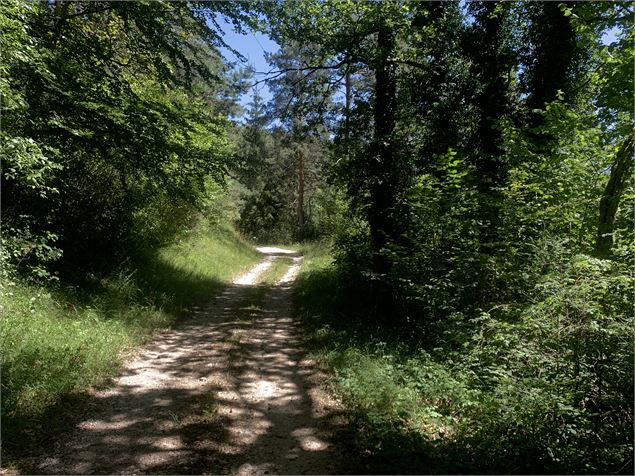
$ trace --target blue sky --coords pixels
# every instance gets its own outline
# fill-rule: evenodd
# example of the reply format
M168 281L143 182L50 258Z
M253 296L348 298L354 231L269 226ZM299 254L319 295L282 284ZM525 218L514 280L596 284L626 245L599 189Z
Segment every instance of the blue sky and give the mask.
M221 48L221 52L228 61L236 63L237 66L246 66L250 65L258 72L265 72L271 70L264 56L265 52L270 53L277 51L280 46L264 34L251 32L245 35L235 32L233 26L229 23L225 22L221 16L217 16L217 21L225 33L224 38L225 42L231 46L246 58L246 63L241 62L231 51L226 48ZM260 83L257 87L260 94L265 101L268 101L272 96L269 89L265 83ZM241 104L245 106L250 102L252 94L251 91L241 98ZM255 80L262 79L263 75L257 75Z

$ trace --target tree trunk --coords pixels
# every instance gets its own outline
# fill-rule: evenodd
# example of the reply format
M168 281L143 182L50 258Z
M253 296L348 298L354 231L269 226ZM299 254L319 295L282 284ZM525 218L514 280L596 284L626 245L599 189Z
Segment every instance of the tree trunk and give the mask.
M374 144L375 152L371 166L372 173L371 182L371 202L369 222L374 255L373 263L375 272L384 274L390 272L390 263L382 252L388 242L394 235L394 185L392 181L394 169L394 141L396 94L395 74L394 67L389 60L394 47L395 40L394 33L383 24L378 35L378 59L375 74L375 90L374 123L375 131Z
M544 109L545 104L555 100L560 89L565 93L565 97L571 90L569 77L576 60L576 51L578 47L576 43L576 33L569 17L565 16L559 5L563 3L572 8L576 7L575 2L569 1L565 2L542 2L536 3L540 10L533 20L534 24L532 28L535 44L534 63L529 73L529 95L527 99L528 110L539 109ZM535 127L543 123L544 116L531 113L530 126ZM570 102L571 98L566 97L567 102Z
M302 146L300 146L298 152L298 203L297 207L298 225L298 236L301 241L304 237L305 220L304 207L304 194L305 184L304 167L305 169L304 160L304 151Z
M533 63L528 70L528 95L526 103L528 117L526 122L529 127L527 135L536 153L548 154L555 144L555 137L551 134L544 131L537 132L533 129L544 125L545 115L533 111L545 109L545 105L557 99L559 90L563 92L565 103L571 104L572 100L572 87L571 78L579 63L577 56L579 47L576 40L576 33L571 21L571 16L567 17L561 9L561 2L536 2L533 6L539 8L532 21L532 35L536 44L533 53ZM563 3L575 10L577 2L568 1Z
M630 178L633 167L633 155L634 151L633 136L633 131L630 136L625 140L616 154L615 161L612 166L608 182L606 186L600 201L599 216L595 252L598 257L607 258L610 254L614 239L614 226L620 198Z
M304 148L303 144L305 137L305 123L304 116L301 114L294 118L293 133L298 144L297 172L298 176L297 201L297 216L298 224L297 237L300 241L304 238L305 226L304 201L305 181L305 165ZM302 80L302 74L301 70L302 64L302 57L297 57L297 70L296 74L298 83ZM299 84L298 100L301 105L304 101L304 94Z
M397 230L395 212L397 183L394 143L394 133L396 121L396 82L395 67L390 58L395 46L395 35L389 26L383 24L379 27L377 58L375 69L374 138L374 148L369 169L371 173L370 194L369 223L373 254L372 268L379 278L376 282L374 295L376 300L375 312L383 319L389 319L393 312L392 288L389 283L392 262L386 253L386 247L397 235Z
M352 105L352 93L351 74L350 69L347 69L345 76L345 112L346 116L345 119L346 133L346 137L349 138L350 136L350 113Z
M497 249L500 208L502 199L498 189L505 181L507 164L503 161L502 133L496 126L498 121L509 114L510 110L507 92L510 88L505 78L511 67L511 58L507 47L504 43L504 22L506 11L498 11L498 2L486 2L481 5L479 13L480 27L480 51L476 52L475 72L483 83L483 88L476 98L479 111L479 120L477 128L477 142L479 149L475 161L478 180L478 217L482 223L481 238L484 253L491 255L496 253Z

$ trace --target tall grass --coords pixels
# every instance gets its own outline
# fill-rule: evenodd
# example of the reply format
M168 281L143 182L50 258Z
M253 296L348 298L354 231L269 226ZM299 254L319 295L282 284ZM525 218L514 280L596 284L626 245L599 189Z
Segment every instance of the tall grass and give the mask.
M141 343L157 330L168 327L192 305L208 300L231 278L256 262L260 255L231 229L201 227L182 237L179 241L137 261L133 266L130 262L114 274L79 287L28 284L17 279L4 281L0 288L0 306L1 317L0 338L2 373L2 423L5 457L24 445L26 434L38 433L54 408L64 411L65 399L105 380L117 372L127 350Z
M185 311L190 304L207 299L234 276L258 261L261 255L233 229L226 227L215 227L210 230L200 227L189 232L173 245L162 249L155 255L144 258L138 272L137 280L145 295L153 299L162 307L174 312Z

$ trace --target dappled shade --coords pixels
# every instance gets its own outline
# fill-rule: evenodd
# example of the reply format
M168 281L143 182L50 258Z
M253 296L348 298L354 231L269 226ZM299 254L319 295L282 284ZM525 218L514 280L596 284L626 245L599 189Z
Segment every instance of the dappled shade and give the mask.
M340 449L334 448L333 439L338 432L344 431L341 409L322 389L323 379L313 362L304 355L301 335L290 313L290 289L287 283L269 288L247 285L248 280L239 278L229 286L208 306L196 308L188 319L172 331L160 335L133 360L111 388L94 393L94 413L79 425L71 436L62 435L53 454L33 459L32 472L56 474L125 473L162 473L185 474L202 472L248 474L268 472L293 474L316 473L339 473L345 468Z

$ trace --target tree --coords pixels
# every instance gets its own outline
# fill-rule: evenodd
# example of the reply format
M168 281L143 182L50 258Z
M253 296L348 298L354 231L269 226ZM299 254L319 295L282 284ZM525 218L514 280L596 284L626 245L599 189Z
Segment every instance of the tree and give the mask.
M575 29L571 21L572 15L576 8L575 2L536 2L526 6L528 11L520 13L528 16L530 25L526 33L529 51L525 52L523 80L527 97L525 101L530 116L529 127L537 127L541 122L542 115L532 112L536 110L543 110L546 104L557 99L559 92L569 104L574 100L573 94L576 85L577 67L582 61L582 52L577 42Z
M224 99L220 97L226 69L214 45L219 43L218 34L206 24L204 16L191 5L180 3L124 3L60 2L7 8L3 14L27 33L29 56L13 55L6 70L8 95L22 98L20 107L3 111L3 140L14 143L16 138L28 139L31 151L39 150L51 165L48 186L58 191L35 203L29 199L29 187L18 181L14 166L3 170L3 217L11 222L30 215L29 235L58 237L57 246L65 251L64 262L92 268L114 264L117 253L139 241L162 241L161 224L166 214L158 214L153 203L170 203L176 207L196 206L204 192L205 182L210 176L222 181L229 154L225 135L226 123L222 116ZM37 50L36 61L28 60ZM187 212L179 218L187 222Z
M633 140L633 134L631 131L631 135L624 140L615 156L615 160L611 167L609 178L601 198L599 208L599 215L595 251L597 255L604 258L609 256L614 240L614 228L616 216L620 199L629 181L632 177L634 155Z
M274 98L270 106L270 116L278 119L289 134L294 144L296 157L297 192L296 197L297 228L296 237L301 240L306 236L305 197L307 161L317 162L324 157L307 157L307 143L320 137L324 132L325 117L332 105L332 91L329 82L330 78L325 70L315 71L309 76L303 71L310 65L306 62L311 57L313 47L309 44L301 45L292 41L275 53L267 57L272 69L286 73L269 81Z
M501 204L501 197L498 189L505 184L509 164L504 154L502 135L499 126L500 121L511 116L513 108L512 95L513 85L511 81L516 63L515 53L510 46L510 28L511 4L504 2L472 2L469 7L475 21L467 27L464 42L465 55L471 60L476 89L473 98L477 113L476 125L472 141L474 149L473 159L475 164L479 203L479 209L476 213L477 219L482 222L481 228L483 248L486 254L496 253L497 229L499 222L499 211Z

